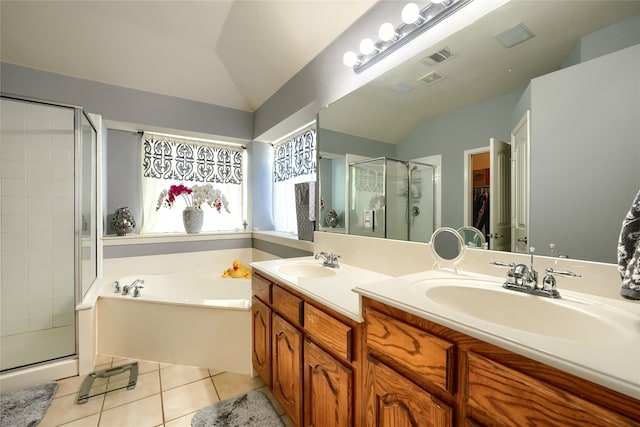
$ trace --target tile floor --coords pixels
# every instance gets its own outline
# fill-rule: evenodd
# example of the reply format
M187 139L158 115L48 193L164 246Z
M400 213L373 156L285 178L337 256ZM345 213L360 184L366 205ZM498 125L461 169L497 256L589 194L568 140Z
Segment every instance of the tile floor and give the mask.
M249 376L200 368L145 361L139 361L139 373L137 385L133 390L121 390L90 398L87 403L81 404L76 403L78 391L85 376L67 378L57 381L59 385L54 400L38 427L190 427L190 421L195 412L205 406L253 390L262 391L269 397L286 427L293 427L292 423L259 377L253 378ZM134 360L105 356L98 356L95 371L132 362Z

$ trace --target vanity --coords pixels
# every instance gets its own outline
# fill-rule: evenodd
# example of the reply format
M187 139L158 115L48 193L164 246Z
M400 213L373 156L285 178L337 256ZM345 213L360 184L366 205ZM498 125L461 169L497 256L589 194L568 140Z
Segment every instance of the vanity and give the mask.
M296 426L506 426L539 425L574 426L640 426L640 311L636 304L568 291L560 284L561 300L539 302L543 298L502 289L500 276L430 269L403 275L396 269L407 270L413 259L385 265L359 255L377 253L376 245L406 245L408 258L425 256L418 252L431 245L411 246L411 242L392 242L358 237L353 247L343 246L351 255L337 269L322 266L322 262L309 257L253 262L253 337L252 355L254 367ZM333 236L319 236L319 247L337 242ZM485 307L473 313L465 307ZM599 343L589 339L590 334L600 337ZM488 298L495 299L498 305L491 305ZM337 240L354 240L344 235ZM564 315L567 326L558 321Z

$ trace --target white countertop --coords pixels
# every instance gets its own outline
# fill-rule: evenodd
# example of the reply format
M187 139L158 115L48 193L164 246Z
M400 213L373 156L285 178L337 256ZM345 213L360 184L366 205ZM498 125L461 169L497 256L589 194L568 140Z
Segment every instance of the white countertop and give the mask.
M640 305L628 302L561 290L561 300L548 299L502 289L502 278L479 275L457 275L452 272L428 271L377 282L358 285L355 292L394 307L554 367L636 398L640 399ZM448 286L455 286L456 281L474 286L473 279L482 281L477 286L491 291L507 293L507 301L513 294L528 298L543 308L532 318L512 307L486 305L487 317L501 317L497 313L505 313L506 322L502 324L484 320L431 300L424 295L431 283ZM509 327L509 319L514 319L526 328L530 321L533 330L547 321L547 335ZM555 323L555 319L548 320L557 307L561 311L568 306L573 314ZM468 307L480 310L473 304L485 304L485 301L464 301ZM585 319L584 325L574 323Z
M305 257L272 260L249 263L253 268L278 280L288 285L295 290L358 322L363 322L360 296L351 290L357 286L389 279L391 276L347 265L341 264L340 268L330 269L333 274L329 277L299 277L282 273L279 269L282 265L295 263L321 265L321 261L310 256Z

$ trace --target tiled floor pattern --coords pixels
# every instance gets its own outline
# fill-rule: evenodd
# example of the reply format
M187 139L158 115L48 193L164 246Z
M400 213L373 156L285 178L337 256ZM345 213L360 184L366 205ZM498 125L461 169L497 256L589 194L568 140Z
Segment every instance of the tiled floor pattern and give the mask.
M58 381L59 386L54 400L38 427L190 427L190 421L196 411L207 405L253 390L262 391L269 397L286 427L294 426L260 378L231 373L178 365L169 365L157 362L139 361L139 373L137 385L133 390L121 390L90 398L87 403L77 404L77 394L85 376L67 378ZM129 359L115 358L108 356L99 356L94 370L98 370L133 362Z

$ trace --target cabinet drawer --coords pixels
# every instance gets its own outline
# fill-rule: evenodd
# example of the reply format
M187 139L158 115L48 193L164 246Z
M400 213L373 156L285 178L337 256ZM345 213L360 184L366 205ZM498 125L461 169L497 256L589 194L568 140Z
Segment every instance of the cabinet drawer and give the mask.
M593 425L622 426L633 425L630 420L534 378L472 352L468 352L467 401L472 410L481 410L480 414L474 412L475 418L489 422L493 425L515 426L530 425L560 426L564 427Z
M318 309L310 304L305 304L304 311L304 324L305 330L309 336L322 343L329 350L348 361L351 363L353 354L353 328L347 325Z
M256 274L252 274L252 293L258 298L267 304L271 304L271 282Z
M395 367L411 378L420 379L448 392L453 392L454 383L455 355L455 348L454 344L426 332L413 326L371 309L367 309L366 314L366 342L368 347L387 360L393 361Z
M284 318L294 325L298 326L302 326L303 322L302 316L303 308L303 301L299 298L287 291L277 285L273 285L272 290L272 301L274 310L281 314Z

